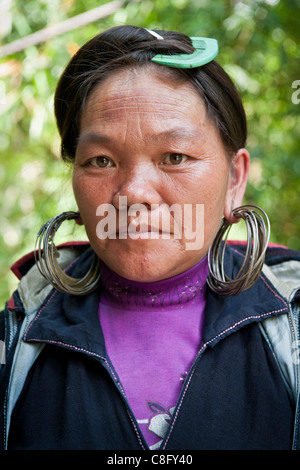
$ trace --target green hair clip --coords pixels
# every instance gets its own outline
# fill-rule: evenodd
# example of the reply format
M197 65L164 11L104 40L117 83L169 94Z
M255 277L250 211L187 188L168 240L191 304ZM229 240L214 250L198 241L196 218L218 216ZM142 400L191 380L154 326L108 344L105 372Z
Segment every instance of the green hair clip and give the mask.
M218 53L218 43L216 39L200 37L191 37L192 45L196 50L191 54L167 55L163 55L159 54L154 56L151 60L156 63L166 65L171 67L184 68L194 68L208 63L214 59Z

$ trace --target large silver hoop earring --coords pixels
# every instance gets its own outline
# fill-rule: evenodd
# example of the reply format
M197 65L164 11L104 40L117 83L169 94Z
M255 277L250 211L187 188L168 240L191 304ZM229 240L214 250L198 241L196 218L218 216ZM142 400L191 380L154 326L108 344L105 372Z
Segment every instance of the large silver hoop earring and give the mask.
M40 272L54 288L61 292L76 295L85 295L96 289L100 276L98 259L95 254L91 265L86 275L82 278L73 278L69 276L62 270L57 261L59 253L54 244L54 238L57 231L64 221L79 218L79 212L65 212L46 222L40 230L37 236L34 253L37 266Z
M247 243L245 257L242 265L236 277L232 280L226 275L224 267L224 262L226 243L232 225L225 218L208 253L208 259L209 275L207 281L210 288L216 293L223 295L236 295L252 286L258 278L262 270L265 258L265 254L268 244L270 236L270 224L268 216L260 207L253 205L246 205L233 209L232 214L237 218L241 218L245 221L247 229Z

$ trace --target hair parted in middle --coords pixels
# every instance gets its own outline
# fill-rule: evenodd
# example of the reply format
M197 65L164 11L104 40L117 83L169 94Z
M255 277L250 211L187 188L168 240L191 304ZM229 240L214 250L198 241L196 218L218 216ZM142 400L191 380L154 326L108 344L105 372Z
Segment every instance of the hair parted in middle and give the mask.
M82 111L90 94L95 87L112 74L126 68L153 67L171 81L185 81L191 83L198 92L207 109L208 117L215 125L229 158L233 157L239 149L245 147L247 136L247 125L245 113L239 94L232 80L220 65L214 60L200 67L189 69L179 69L153 63L151 59L157 54L171 55L184 53L189 54L193 53L194 49L190 38L182 33L162 30L155 30L164 40L158 40L144 28L126 25L114 27L97 35L82 46L72 58L61 76L56 90L54 103L56 120L61 139L61 154L63 159L72 162L75 157Z

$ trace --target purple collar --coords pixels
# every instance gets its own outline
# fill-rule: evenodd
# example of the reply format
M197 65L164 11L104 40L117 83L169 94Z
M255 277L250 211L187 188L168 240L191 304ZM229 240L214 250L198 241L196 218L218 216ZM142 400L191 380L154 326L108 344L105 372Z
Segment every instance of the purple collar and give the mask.
M205 257L198 263L183 273L167 279L155 282L138 282L126 279L113 272L102 262L100 262L102 297L103 301L112 304L118 304L119 308L141 309L152 310L161 310L179 308L191 302L202 300L205 296L208 271L207 258Z

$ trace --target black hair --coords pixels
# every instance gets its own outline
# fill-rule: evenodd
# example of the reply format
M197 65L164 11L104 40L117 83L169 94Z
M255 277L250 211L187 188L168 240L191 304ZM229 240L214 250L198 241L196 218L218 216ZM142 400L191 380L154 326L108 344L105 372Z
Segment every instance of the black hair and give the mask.
M155 64L150 60L157 54L172 55L182 53L191 54L194 50L191 40L188 36L178 32L159 30L154 30L165 39L158 40L144 28L126 25L114 27L96 36L83 45L71 59L60 79L55 94L55 114L58 128L61 138L61 154L63 159L67 161L73 161L75 157L81 114L87 99L94 87L111 74L126 67L138 67L153 64L152 67L160 67L160 71L166 73L175 80L185 80L195 87L206 106L209 118L214 122L228 155L233 156L239 149L245 146L247 135L247 126L245 112L238 92L233 82L221 66L214 60L200 67L188 69L171 68L167 66Z

